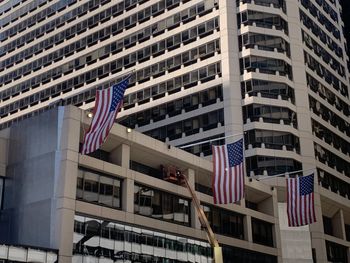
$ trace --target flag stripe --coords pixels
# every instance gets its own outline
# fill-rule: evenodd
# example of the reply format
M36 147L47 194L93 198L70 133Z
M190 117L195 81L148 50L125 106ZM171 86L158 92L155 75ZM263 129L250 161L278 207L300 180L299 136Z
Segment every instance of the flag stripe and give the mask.
M213 158L213 171L212 186L215 204L224 204L233 203L238 201L242 198L244 194L243 149L243 139L242 139L232 144L219 146L212 146Z
M223 174L220 187L221 195L221 200L225 205L227 202L226 197L226 193L225 189L227 173L226 174L227 161L225 157L226 157L225 148L221 148L221 159L223 163L222 175Z
M218 191L217 190L218 198L218 203L222 203L221 195L221 191L220 187L221 185L221 181L222 175L221 177L222 171L222 166L221 162L222 158L221 157L221 153L220 149L218 149L218 153L219 163L218 168L220 176L218 178L218 183L217 187Z
M217 187L217 181L218 177L212 176L213 196L214 200L214 204L217 204L217 197L216 199L217 194L217 190L216 185ZM217 154L216 150L218 150L214 147L212 147L213 158L215 161ZM213 168L214 174L217 174L217 164L214 160L213 164Z
M234 168L235 180L235 186L234 199L235 201L239 199L240 193L239 177L239 166L235 166Z
M289 215L291 215L291 205L289 201L288 200L291 200L291 191L287 191L287 213ZM291 216L287 216L288 220L288 225L290 226L292 225ZM291 189L291 185L290 187L291 182L288 178L287 181L287 189Z
M92 134L92 138L90 147L95 148L97 148L98 147L100 135L105 127L105 122L108 117L108 115L107 113L110 105L109 104L109 92L105 91L104 90L102 94L103 102L102 113L99 117L96 130L95 133Z
M290 178L286 179L287 191L287 204L288 226L300 226L310 224L317 221L316 220L314 204L314 194L313 190L314 180L313 174L308 176L297 178Z
M90 140L87 145L88 145L88 149L90 153L95 146L96 148L95 140L95 136L99 129L99 128L101 125L102 120L105 115L107 105L106 104L106 93L102 91L100 91L100 100L101 102L99 107L99 111L97 114L96 123L94 123L93 132L91 132L90 136Z
M123 102L124 93L129 81L129 77L128 77L116 85L104 90L96 90L96 98L93 117L91 124L87 132L84 136L84 139L81 151L82 154L87 154L92 152L98 149L104 142L108 136L109 132L113 125L118 112Z
M103 100L105 103L103 104L102 111L102 115L100 115L99 122L97 123L97 127L95 133L92 134L92 138L91 145L90 144L91 149L97 148L99 143L97 140L99 139L101 131L104 127L104 123L106 118L108 117L107 112L108 108L109 108L107 102L108 104L109 97L107 92L103 92Z

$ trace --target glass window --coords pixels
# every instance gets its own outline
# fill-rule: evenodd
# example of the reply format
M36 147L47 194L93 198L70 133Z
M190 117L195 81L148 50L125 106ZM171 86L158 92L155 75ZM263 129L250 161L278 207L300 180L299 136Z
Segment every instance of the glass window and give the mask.
M148 187L137 185L135 188L134 211L139 214L155 218L186 225L190 225L189 216L190 213L189 208L189 201L172 194L163 192L156 189L152 189Z
M242 239L244 238L243 219L244 215L236 213L232 211L227 210L212 206L211 205L203 204L202 207L214 232L220 234Z
M91 171L83 169L79 169L77 181L77 191L76 195L77 199L84 200L84 201L97 203L111 207L117 208L121 207L120 199L121 195L121 180L110 177L104 176L98 173Z
M106 177L100 177L99 196L99 203L104 204L109 206L113 206L113 179Z
M257 243L269 246L273 246L273 240L272 229L273 225L271 223L265 222L264 221L253 218L252 219L252 223L253 241L255 243Z
M98 175L93 173L88 172L84 174L84 193L83 198L88 201L91 202L98 202L99 181L99 177Z
M4 188L4 178L0 177L0 210L1 210L3 206L3 202Z

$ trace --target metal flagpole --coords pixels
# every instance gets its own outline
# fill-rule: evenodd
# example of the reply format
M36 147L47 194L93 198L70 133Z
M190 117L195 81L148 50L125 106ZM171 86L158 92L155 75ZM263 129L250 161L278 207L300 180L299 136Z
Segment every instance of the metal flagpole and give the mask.
M233 137L239 136L245 134L243 133L236 133L238 134L234 134L222 137L209 140L199 142L187 145L185 145L177 148L184 149L194 146L206 143L210 142L209 143L220 140L228 138Z
M257 181L268 179L277 177L281 176L285 176L286 175L299 173L309 171L315 170L315 168L313 168L311 169L300 170L296 171L283 173L275 175L270 176L266 176L259 178L260 177L256 178L252 177L254 179L259 180Z

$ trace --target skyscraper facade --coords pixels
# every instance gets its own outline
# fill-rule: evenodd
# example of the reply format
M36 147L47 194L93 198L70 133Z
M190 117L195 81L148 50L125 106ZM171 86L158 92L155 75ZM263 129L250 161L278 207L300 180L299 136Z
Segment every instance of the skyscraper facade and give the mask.
M131 73L130 87L126 91L124 106L118 116L120 123L175 146L183 146L205 140L214 140L227 136L233 136L213 142L222 144L243 135L245 139L245 161L248 176L271 175L303 170L305 174L314 172L324 191L315 197L317 202L329 203L329 209L318 208L318 225L312 231L312 245L319 244L328 253L314 255L320 260L331 260L348 250L350 235L350 162L349 73L339 0L181 0L152 1L142 0L106 1L101 0L81 1L72 0L56 1L25 1L15 0L1 4L0 35L0 127L4 128L56 105L74 104L84 109L92 109L96 88L111 86L127 74ZM185 148L191 152L203 157L211 155L211 142ZM340 231L326 228L340 220L342 227Z

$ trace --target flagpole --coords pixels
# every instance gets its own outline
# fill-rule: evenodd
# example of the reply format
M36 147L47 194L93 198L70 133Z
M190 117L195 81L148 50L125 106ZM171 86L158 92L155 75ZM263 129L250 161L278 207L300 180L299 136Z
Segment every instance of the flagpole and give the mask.
M266 176L259 178L259 177L257 178L253 178L259 181L262 180L278 177L282 176L286 176L287 175L299 173L309 171L315 170L315 168L311 168L313 169L307 169L301 170L290 172L283 173L275 175L270 176Z
M177 148L184 149L194 146L199 145L210 142L209 143L220 140L233 137L239 136L245 134L243 133L236 133L238 134L234 134L218 138L208 140L195 143L187 145L185 145Z

